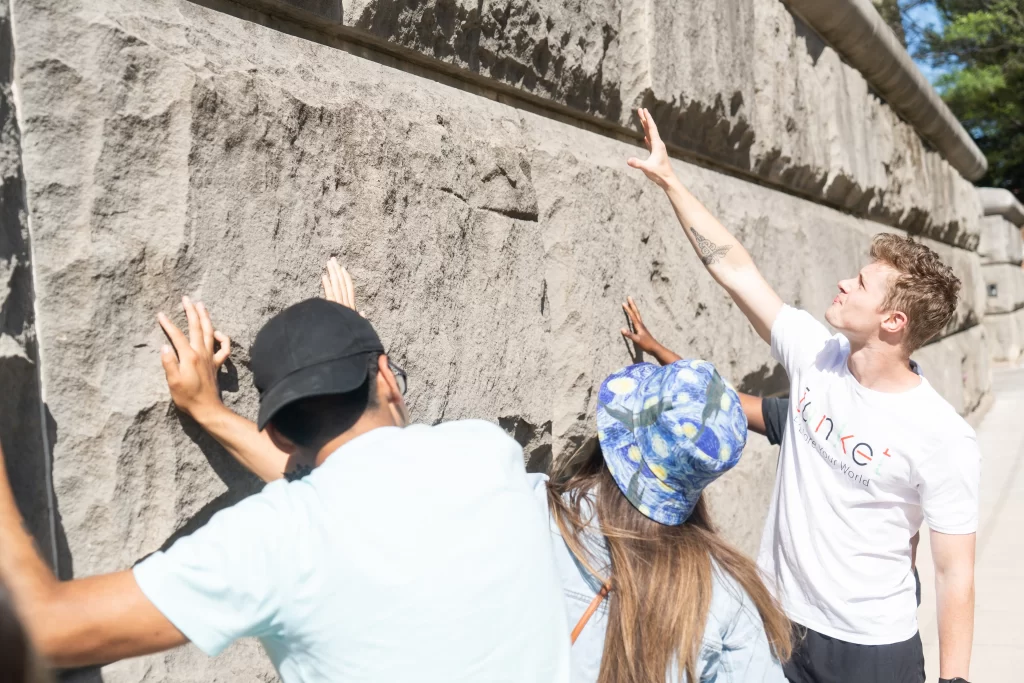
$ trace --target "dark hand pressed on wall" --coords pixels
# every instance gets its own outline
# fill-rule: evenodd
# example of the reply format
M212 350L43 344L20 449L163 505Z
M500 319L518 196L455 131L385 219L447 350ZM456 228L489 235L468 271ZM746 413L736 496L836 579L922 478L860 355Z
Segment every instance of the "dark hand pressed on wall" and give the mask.
M662 365L666 365L681 359L679 355L665 347L657 341L645 326L637 306L632 297L627 297L627 302L622 305L628 317L632 330L623 327L620 332L627 340L632 341L638 350L650 354Z

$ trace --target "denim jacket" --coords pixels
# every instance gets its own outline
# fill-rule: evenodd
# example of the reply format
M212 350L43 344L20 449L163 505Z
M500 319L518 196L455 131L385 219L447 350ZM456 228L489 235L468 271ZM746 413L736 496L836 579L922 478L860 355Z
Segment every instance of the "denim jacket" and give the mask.
M697 665L701 672L700 683L786 683L781 666L772 654L759 613L749 596L738 583L715 565L712 598ZM565 597L570 628L574 627L601 587L599 580L587 571L565 544L553 519L551 529L556 561ZM571 657L572 683L592 683L598 679L607 625L608 600L604 600L584 628L572 648ZM599 529L595 528L593 534L582 540L595 557L599 567L609 565L608 551ZM547 510L545 475L529 475L535 491ZM666 675L666 683L688 683L685 675L673 668Z

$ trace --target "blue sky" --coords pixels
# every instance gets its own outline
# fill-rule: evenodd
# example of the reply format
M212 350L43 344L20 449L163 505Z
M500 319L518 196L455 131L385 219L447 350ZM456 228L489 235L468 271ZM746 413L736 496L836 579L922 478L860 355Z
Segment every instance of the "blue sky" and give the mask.
M940 18L936 9L930 2L914 9L908 13L910 18L920 26L937 28L940 24ZM943 70L937 70L932 68L927 64L915 59L918 66L930 82L934 83L937 76L941 74ZM911 45L907 47L913 55L914 46Z

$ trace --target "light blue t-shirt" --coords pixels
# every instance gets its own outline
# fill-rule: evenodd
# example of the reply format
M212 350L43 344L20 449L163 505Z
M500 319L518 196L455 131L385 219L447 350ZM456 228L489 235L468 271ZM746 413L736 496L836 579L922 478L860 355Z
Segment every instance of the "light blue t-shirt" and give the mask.
M259 493L215 515L205 527L137 565L133 573L144 594L190 640L212 657L240 637L258 636L285 683L330 681L336 683L417 681L560 682L569 680L569 631L546 520L527 482L521 448L498 427L484 421L459 421L432 427L378 428L344 445L309 475L296 482L271 482Z

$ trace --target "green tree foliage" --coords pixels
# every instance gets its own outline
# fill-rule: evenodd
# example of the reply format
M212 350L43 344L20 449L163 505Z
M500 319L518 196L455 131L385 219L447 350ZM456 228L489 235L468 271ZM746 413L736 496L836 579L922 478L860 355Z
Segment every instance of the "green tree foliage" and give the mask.
M1024 198L1024 0L934 0L942 26L922 30L916 55L941 71L935 85L951 109L971 134L988 159L989 172L978 184L1002 187L1012 190L1019 198Z
M873 0L873 4L879 13L892 30L901 43L906 47L907 44L903 22L901 5L899 0Z

